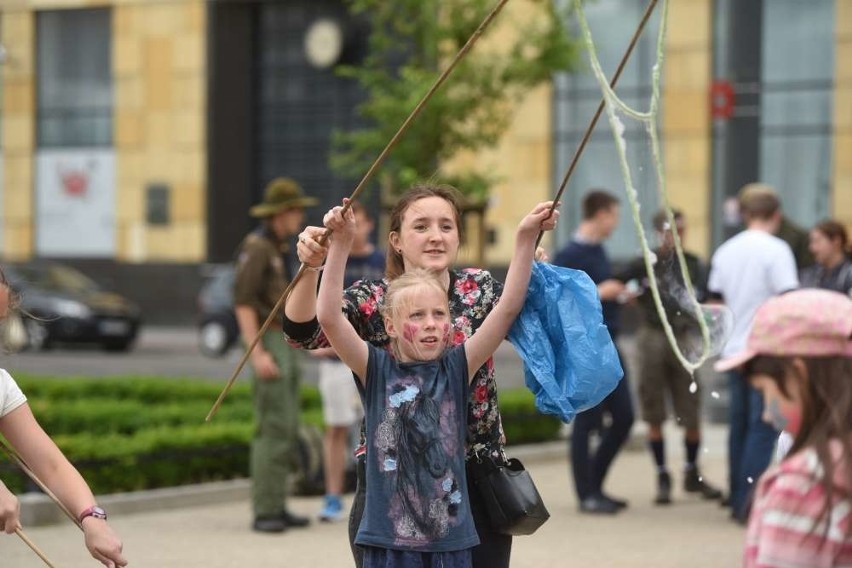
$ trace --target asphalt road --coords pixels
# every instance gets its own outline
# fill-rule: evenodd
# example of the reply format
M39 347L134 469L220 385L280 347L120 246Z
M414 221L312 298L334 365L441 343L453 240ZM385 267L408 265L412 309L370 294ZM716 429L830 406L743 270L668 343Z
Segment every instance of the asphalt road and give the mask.
M157 376L185 376L226 380L238 363L240 355L236 350L219 359L208 358L202 355L198 349L196 331L192 328L149 327L143 329L133 350L126 353L105 352L96 346L63 346L37 352L29 351L3 355L3 366L12 372L24 372L56 376L107 376L129 374Z
M155 376L179 376L194 377L216 381L226 381L237 367L244 351L236 347L221 358L210 358L202 355L198 347L196 329L189 327L149 327L143 329L133 350L126 353L105 352L96 346L86 347L65 346L37 352L25 351L20 353L0 355L1 365L12 373L24 372L52 376L90 376L99 377L129 374ZM511 345L504 342L495 357L498 371L498 380L502 388L523 386L523 375L522 364ZM304 380L308 383L317 384L317 363L309 357L303 357ZM246 377L248 373L245 368L239 376Z

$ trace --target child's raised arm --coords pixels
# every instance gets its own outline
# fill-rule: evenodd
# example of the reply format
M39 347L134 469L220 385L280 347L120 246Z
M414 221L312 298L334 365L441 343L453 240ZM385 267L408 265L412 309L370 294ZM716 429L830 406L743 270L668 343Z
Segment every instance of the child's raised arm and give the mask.
M516 239L515 250L509 268L503 291L497 305L486 318L478 329L465 344L465 348L468 366L469 377L473 378L476 372L496 350L507 334L524 304L535 252L535 241L540 230L550 231L555 227L560 211L555 210L552 216L548 217L553 201L539 203L519 224Z
M354 372L361 382L365 383L368 358L368 348L366 342L362 340L345 316L341 308L345 269L355 230L355 221L353 212L349 209L344 217L341 206L331 208L324 218L324 225L333 231L331 242L317 299L317 318L329 342L343 362Z

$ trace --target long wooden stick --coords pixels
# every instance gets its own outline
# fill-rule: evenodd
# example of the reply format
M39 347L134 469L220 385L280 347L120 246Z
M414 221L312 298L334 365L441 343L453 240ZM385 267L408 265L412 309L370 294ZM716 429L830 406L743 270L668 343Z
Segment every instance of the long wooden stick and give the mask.
M602 113L605 107L605 100L603 97L590 123L585 132L559 187L551 210L551 214L560 200L568 183ZM651 0L647 7L626 51L621 60L610 82L611 89L615 87L639 39L659 0ZM540 245L545 231L541 231L537 237L536 248Z
M46 556L32 540L24 533L22 529L16 527L15 532L24 543L50 568L57 568Z
M351 204L360 194L395 145L434 94L441 86L460 61L470 50L486 29L509 0L500 0L497 4L476 29L448 66L442 73L406 119L368 170L349 198L349 202L344 205L343 211L344 215ZM210 421L231 389L237 377L247 361L255 347L268 328L273 318L285 303L287 298L300 280L307 268L306 264L302 263L297 273L276 303L263 325L244 353L239 363L206 417L206 421ZM318 243L323 246L332 232L327 229L319 238Z
M7 454L11 460L17 464L21 469L45 494L49 496L69 519L83 531L82 525L77 518L39 478L19 455L16 451L9 447L0 439L0 450Z

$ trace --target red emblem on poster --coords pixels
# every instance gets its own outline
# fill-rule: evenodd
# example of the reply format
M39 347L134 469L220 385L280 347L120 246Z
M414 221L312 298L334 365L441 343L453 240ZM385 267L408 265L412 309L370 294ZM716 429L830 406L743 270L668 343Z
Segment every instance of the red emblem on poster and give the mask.
M735 99L735 93L733 87L729 81L718 79L713 81L711 86L710 97L711 114L713 118L729 119L733 114Z
M91 164L85 168L77 168L73 167L67 168L59 164L57 168L64 194L69 197L85 197L90 185L90 180L93 168Z

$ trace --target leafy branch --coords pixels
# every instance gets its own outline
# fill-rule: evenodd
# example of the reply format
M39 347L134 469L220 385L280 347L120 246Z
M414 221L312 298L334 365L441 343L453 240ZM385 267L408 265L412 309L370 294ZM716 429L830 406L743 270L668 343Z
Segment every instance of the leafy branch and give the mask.
M573 69L577 64L579 45L565 30L564 17L548 0L523 0L536 15L523 22L512 21L482 50L480 45L458 65L452 78L432 99L385 161L383 176L393 191L402 191L415 181L434 178L455 185L472 201L484 200L496 179L493 173L473 169L453 177L440 173L440 164L463 150L473 151L495 146L509 126L516 103L531 89L551 79L553 72ZM350 0L350 9L355 16L368 18L371 26L366 57L360 64L338 67L339 74L358 80L367 97L357 110L367 126L346 132L335 131L331 165L339 174L356 178L362 175L434 81L442 65L451 60L492 8L493 0Z

